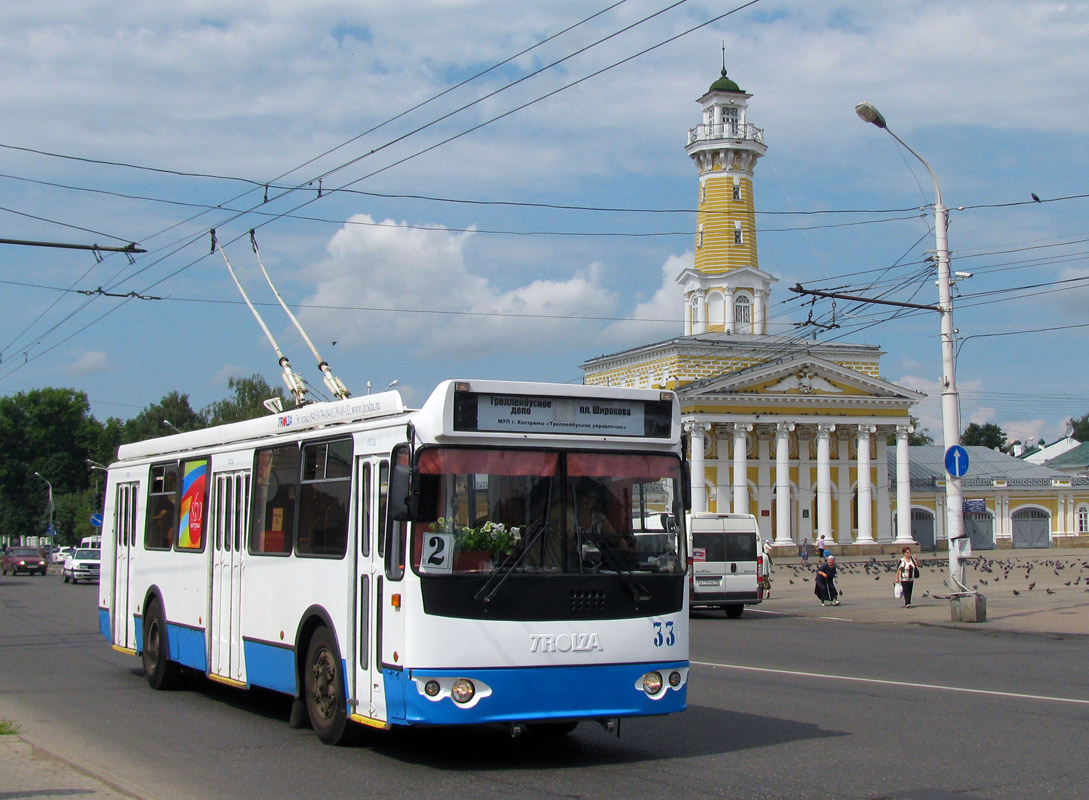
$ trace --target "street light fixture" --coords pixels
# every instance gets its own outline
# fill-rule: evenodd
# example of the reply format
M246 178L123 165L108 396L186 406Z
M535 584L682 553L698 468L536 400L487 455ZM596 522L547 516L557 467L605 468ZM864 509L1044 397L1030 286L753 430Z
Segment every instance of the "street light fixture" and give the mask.
M174 425L167 419L163 419L162 424L170 428L177 433L182 433L182 431Z
M947 454L952 447L960 445L960 418L959 397L955 381L955 330L953 326L950 262L947 237L948 223L947 209L943 204L939 180L928 163L889 128L883 116L871 103L863 102L855 106L856 114L864 121L884 130L923 164L932 179L936 195L934 211L939 297L939 308L941 321L942 366L943 370L941 402L943 429L943 442ZM949 571L952 588L963 592L969 591L964 584L962 560L968 540L964 534L961 477L946 473L946 526L949 555Z
M54 509L53 488L51 482L43 477L39 472L35 471L34 475L42 480L47 484L48 490L49 512L49 524L48 531L50 539L50 546L52 546L54 533Z

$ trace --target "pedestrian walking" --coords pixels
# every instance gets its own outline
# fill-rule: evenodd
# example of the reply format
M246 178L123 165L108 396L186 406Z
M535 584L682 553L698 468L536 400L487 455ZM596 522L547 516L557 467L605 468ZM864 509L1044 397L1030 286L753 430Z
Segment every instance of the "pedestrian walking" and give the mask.
M840 605L839 594L835 584L836 573L835 556L829 555L817 570L815 580L815 593L822 606L830 604L835 605Z
M800 546L799 550L799 554L800 558L803 563L807 563L809 554L809 545L808 540L809 539L805 538Z
M771 579L770 577L771 573L772 561L771 554L773 549L770 539L763 541L762 547L763 557L761 561L761 582L764 592L764 599L770 599Z
M909 546L903 546L902 551L902 557L897 566L896 573L896 581L900 588L905 607L910 609L914 581L919 575L919 566L913 555Z
M826 542L825 535L821 534L817 541L817 551L819 556L823 558L827 555L826 546L827 548Z

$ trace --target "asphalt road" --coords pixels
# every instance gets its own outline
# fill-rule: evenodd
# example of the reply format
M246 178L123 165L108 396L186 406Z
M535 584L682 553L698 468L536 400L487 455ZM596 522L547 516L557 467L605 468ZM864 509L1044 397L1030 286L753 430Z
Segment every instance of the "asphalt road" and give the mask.
M17 722L25 739L99 774L140 797L162 800L340 797L412 795L419 798L686 797L775 798L1068 798L1089 795L1085 737L1089 723L1089 641L1084 637L853 620L846 604L840 617L776 613L775 600L735 621L710 612L693 614L690 709L680 716L624 721L619 739L588 723L560 741L512 740L502 731L426 730L370 734L360 746L327 748L309 731L288 728L288 700L268 692L240 692L196 678L180 691L155 693L145 684L138 659L114 653L96 630L96 586L68 586L52 575L0 579L0 719Z

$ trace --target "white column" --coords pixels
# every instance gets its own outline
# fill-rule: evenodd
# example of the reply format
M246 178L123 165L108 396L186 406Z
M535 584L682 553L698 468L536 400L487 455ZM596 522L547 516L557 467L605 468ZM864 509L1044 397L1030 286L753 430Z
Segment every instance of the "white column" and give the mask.
M757 289L754 294L753 332L759 334L766 334L766 296L764 291Z
M727 435L725 427L721 425L714 425L712 429L712 436L716 439L717 449L716 491L717 497L716 508L718 512L729 512L732 486L730 482L730 472L729 449Z
M704 433L711 427L706 423L692 421L685 424L685 430L689 433L690 443L690 455L692 490L692 511L697 512L707 511L707 495L706 491Z
M871 437L876 431L876 427L871 425L860 425L858 436L858 478L857 482L858 504L858 534L855 543L866 544L874 542L872 527L872 491L871 468Z
M776 544L791 544L790 489L790 475L789 446L790 434L795 428L794 423L777 423L776 432L776 461L775 465L776 487L776 527L775 538Z
M936 497L935 503L936 507L935 530L935 542L945 541L948 542L948 529L946 517L946 498L944 493ZM944 483L941 488L944 488Z
M836 510L838 536L835 540L840 544L852 544L852 497L850 475L850 463L849 447L850 433L846 429L837 433L837 466L836 495L837 499Z
M878 542L892 542L891 503L888 464L888 447L886 439L888 433L880 430L876 439L876 459L877 475L876 479L877 537Z
M724 331L732 334L735 330L734 309L734 295L732 287L727 286L724 290L725 294L724 323Z
M814 520L812 516L813 499L812 482L811 453L812 429L807 426L798 429L798 506L808 512L803 516L799 511L797 538L799 542L804 539L809 539L811 544L814 540Z
M761 541L772 538L770 511L772 500L771 466L770 447L771 430L764 425L757 429L757 507L756 512Z
M749 514L749 508L747 462L747 433L752 431L754 425L745 423L734 423L733 457L733 513Z
M913 540L911 529L911 500L910 481L909 436L915 429L911 426L896 426L896 466L897 502L897 528L896 543L911 544ZM941 514L936 514L936 527L941 518Z
M817 488L816 492L817 508L817 537L823 535L827 542L834 542L832 527L832 507L830 449L830 435L835 429L835 425L827 424L818 424L817 429Z
M696 294L699 312L699 322L697 326L694 326L694 333L703 333L707 331L708 313L706 297L704 292L701 288Z

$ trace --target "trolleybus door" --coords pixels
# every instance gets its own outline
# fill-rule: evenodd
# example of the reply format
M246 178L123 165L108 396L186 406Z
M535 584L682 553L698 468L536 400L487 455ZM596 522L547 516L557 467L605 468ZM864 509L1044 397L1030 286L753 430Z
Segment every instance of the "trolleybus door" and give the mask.
M211 555L211 582L209 624L210 650L209 673L232 682L246 683L246 675L241 636L242 574L244 567L249 503L250 471L243 471L216 474L214 481L214 504Z
M379 631L376 614L381 588L381 560L378 554L379 516L384 504L382 493L388 474L388 460L362 457L357 460L355 535L352 539L357 579L353 605L349 618L352 622L352 654L348 661L353 666L348 673L351 677L349 686L353 716L359 721L373 720L382 722L386 720L385 700L376 644Z
M131 560L135 551L137 509L136 502L139 495L139 483L120 483L115 488L115 501L113 510L114 550L113 574L111 591L112 625L113 645L129 650L136 650L135 623L130 612L129 572Z

